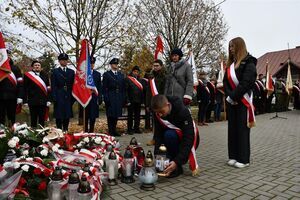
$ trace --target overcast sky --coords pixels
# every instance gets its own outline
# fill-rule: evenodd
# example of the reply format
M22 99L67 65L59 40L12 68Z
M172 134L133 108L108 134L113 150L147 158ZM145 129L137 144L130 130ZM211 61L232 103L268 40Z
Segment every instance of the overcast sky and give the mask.
M220 5L222 11L229 28L226 40L225 48L227 51L229 40L240 35L245 41L249 52L256 57L259 57L268 52L282 50L288 48L287 42L289 45L290 49L300 46L300 0L227 0ZM214 0L215 4L224 1L222 0Z

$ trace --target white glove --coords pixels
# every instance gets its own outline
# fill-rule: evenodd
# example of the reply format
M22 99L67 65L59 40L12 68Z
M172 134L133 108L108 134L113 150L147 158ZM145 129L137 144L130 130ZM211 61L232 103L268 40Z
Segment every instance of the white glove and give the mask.
M17 104L22 104L23 103L23 99L19 98L17 98Z
M237 102L233 101L229 96L227 96L226 101L232 105L237 105Z
M46 105L48 108L51 104L52 103L48 101L46 104Z

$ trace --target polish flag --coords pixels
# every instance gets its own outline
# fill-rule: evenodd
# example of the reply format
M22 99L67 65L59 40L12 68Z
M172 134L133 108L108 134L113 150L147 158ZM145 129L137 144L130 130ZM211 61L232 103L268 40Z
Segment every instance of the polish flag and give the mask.
M269 71L269 66L267 61L266 70L266 81L267 97L268 97L274 92L274 88L272 76Z
M89 72L91 72L91 64L89 52L89 41L86 39L84 39L81 44L81 48L79 60L77 64L77 68L75 77L74 86L73 84L72 94L77 101L84 107L86 107L90 101L92 96L91 91L91 90L87 85L88 79L90 79L91 78Z
M154 57L155 60L159 59L162 60L163 58L163 43L162 39L160 35L158 35L156 39L156 47Z
M7 53L4 40L2 33L1 31L0 33L0 81L1 81L5 78L9 76L9 72L11 72L11 68L9 63L9 59Z

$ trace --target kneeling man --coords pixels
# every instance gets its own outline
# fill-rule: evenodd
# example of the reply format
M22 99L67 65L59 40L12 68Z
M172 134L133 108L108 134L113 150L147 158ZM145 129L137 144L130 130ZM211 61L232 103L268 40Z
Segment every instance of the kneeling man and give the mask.
M199 135L198 130L193 120L189 109L185 106L180 98L173 96L155 95L157 96L152 97L151 106L152 110L154 111L155 115L159 122L154 128L155 144L155 149L154 151L156 155L161 144L165 144L167 148L167 156L171 161L164 171L164 174L169 177L175 177L183 173L182 166L184 164L189 160L190 167L193 175L197 175L199 171L195 153L197 147L199 143Z

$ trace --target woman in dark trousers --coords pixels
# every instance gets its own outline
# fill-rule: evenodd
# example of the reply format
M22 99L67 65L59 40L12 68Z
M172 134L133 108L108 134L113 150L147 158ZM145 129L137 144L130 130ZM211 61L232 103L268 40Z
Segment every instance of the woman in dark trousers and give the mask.
M249 166L250 158L250 128L255 125L254 108L252 102L252 90L254 87L257 74L256 67L257 60L247 52L246 46L244 40L239 37L232 39L229 43L229 55L227 63L227 67L223 81L224 85L226 101L228 109L228 146L229 160L226 164L240 168Z

